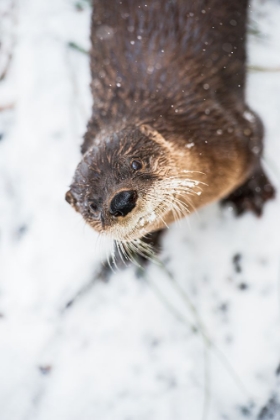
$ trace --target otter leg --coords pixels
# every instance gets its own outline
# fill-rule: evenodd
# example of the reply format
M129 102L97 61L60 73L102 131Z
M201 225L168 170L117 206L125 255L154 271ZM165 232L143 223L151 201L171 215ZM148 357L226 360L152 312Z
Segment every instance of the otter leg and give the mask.
M242 214L246 211L251 211L259 217L262 215L263 209L265 202L275 197L275 189L266 175L260 164L258 166L254 172L246 182L230 194L229 196L222 200L222 205L229 203L233 204L236 212L238 216Z

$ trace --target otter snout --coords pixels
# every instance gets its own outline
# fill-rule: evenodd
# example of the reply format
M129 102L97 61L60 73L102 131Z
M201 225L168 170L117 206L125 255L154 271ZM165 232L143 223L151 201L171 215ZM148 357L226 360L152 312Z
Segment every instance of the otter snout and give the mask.
M110 214L111 214L116 217L122 216L122 217L126 216L129 212L131 212L136 205L137 200L138 196L136 191L132 190L128 191L122 191L115 195L110 204L109 210Z

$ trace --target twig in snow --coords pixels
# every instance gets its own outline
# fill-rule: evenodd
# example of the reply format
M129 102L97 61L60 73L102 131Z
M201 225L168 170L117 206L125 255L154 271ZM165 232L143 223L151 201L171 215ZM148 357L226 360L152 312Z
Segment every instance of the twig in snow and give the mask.
M280 67L264 67L256 65L248 65L247 68L249 71L260 72L280 72Z
M76 43L71 41L67 43L68 47L77 51L84 54L89 55L89 51L85 49Z

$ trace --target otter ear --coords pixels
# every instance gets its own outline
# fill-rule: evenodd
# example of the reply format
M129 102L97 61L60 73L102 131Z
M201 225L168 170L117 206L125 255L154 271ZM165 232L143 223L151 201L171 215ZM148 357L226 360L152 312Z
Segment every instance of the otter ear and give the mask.
M152 137L161 136L157 131L150 126L146 124L141 124L139 128L141 132L145 135L149 137L152 136Z
M70 190L66 192L65 199L76 211L78 211L77 202L76 198L73 195L71 191L72 190Z
M158 131L154 129L150 126L145 124L142 124L139 128L142 133L148 137L151 138L157 143L170 149L171 147L170 143L167 141L165 139Z

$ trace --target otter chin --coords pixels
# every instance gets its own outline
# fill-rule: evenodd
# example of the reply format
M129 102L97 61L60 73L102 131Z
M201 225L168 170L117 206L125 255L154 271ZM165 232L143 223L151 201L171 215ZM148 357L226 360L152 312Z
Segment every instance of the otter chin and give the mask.
M247 106L245 98L246 66L246 51L245 47L248 1L242 0L234 2L221 0L175 0L164 2L160 0L126 0L120 1L95 0L91 26L91 89L93 97L93 107L82 147L83 157L76 170L70 189L65 198L97 232L108 235L120 244L141 243L139 239L187 215L197 208L217 200L234 203L239 214L250 209L260 216L265 201L274 196L274 190L262 169L261 160L263 145L263 126L258 116Z

